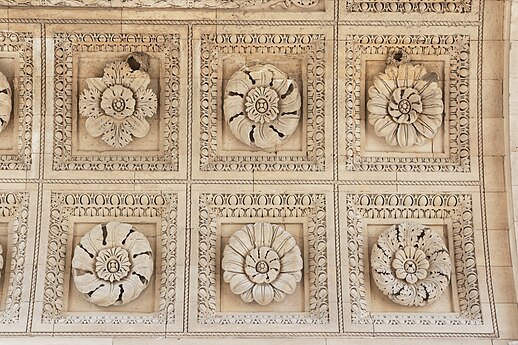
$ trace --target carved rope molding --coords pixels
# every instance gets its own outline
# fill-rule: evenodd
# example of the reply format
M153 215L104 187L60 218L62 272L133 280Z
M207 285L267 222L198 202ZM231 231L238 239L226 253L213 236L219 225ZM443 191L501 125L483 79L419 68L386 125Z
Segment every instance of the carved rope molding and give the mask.
M465 194L347 194L345 201L348 210L346 218L348 256L350 264L349 271L349 280L351 304L351 321L356 324L425 325L466 325L475 326L484 324L482 317L478 276L475 257L472 199L471 195ZM436 315L432 314L420 315L370 314L367 302L367 291L365 285L365 280L368 276L364 269L364 261L368 259L365 243L368 232L368 226L366 222L371 219L376 220L385 219L387 223L400 222L406 219L410 219L424 223L429 219L451 220L451 236L453 240L454 265L455 269L457 294L459 299L459 312L445 315Z
M326 200L324 194L244 194L240 193L232 194L222 193L220 194L200 194L199 199L199 242L197 250L198 259L197 314L198 323L208 325L225 325L254 323L261 324L274 324L291 325L296 324L321 325L330 323L327 258ZM216 309L216 259L217 221L229 217L240 217L260 219L265 216L282 218L287 217L306 219L308 231L308 258L309 263L305 274L309 274L309 306L308 315L292 314L243 314L235 313L231 315L218 313Z
M18 123L14 126L17 133L16 154L0 154L0 170L30 170L32 165L31 150L32 130L34 113L33 78L34 69L33 54L33 34L29 32L18 32L11 31L7 32L0 32L0 55L3 53L15 53L18 59L17 71L17 86L12 94L18 98L18 107L13 109L11 116L11 121L18 117ZM13 101L13 106L17 103Z
M21 317L20 312L22 301L22 294L25 284L31 283L23 279L26 279L24 271L27 263L26 250L28 243L28 233L29 227L28 223L29 211L29 193L21 192L19 193L0 193L0 221L6 220L12 224L9 230L11 232L12 243L8 243L11 247L11 263L10 267L5 267L4 276L9 278L9 286L5 303L5 309L0 312L0 324L6 325L19 323Z
M50 221L47 249L47 260L45 264L43 307L41 318L42 323L67 324L87 323L92 324L161 324L172 323L176 319L175 308L176 294L177 226L178 198L177 194L134 193L72 193L54 192L51 194ZM160 233L161 258L160 265L155 271L161 272L159 296L155 296L155 300L159 298L158 309L154 313L133 315L129 313L99 313L94 316L67 315L63 307L63 302L68 296L64 296L65 272L65 260L71 253L66 253L69 236L73 229L69 229L71 217L91 222L92 217L110 220L126 217L146 217L160 219L161 228Z
M54 105L53 170L101 170L160 171L178 171L179 159L179 124L180 82L179 78L180 64L180 34L150 34L86 33L55 33L54 38ZM73 120L72 100L71 96L73 87L73 60L74 54L83 53L97 53L101 52L126 54L134 52L142 52L151 55L155 54L160 55L164 65L164 91L161 104L159 104L160 121L163 122L163 130L159 135L163 148L163 154L152 156L138 156L115 152L111 155L76 155L72 153Z
M345 46L345 56L350 56L344 65L346 91L350 90L347 97L346 108L346 121L347 125L345 139L346 168L350 171L418 172L471 172L470 147L469 84L476 81L470 78L470 35L347 35ZM361 102L361 95L368 91L361 84L363 59L368 59L369 55L381 55L388 56L391 50L397 47L412 56L448 56L449 70L449 76L445 77L449 92L448 97L449 103L444 104L445 111L449 111L449 119L446 119L443 126L448 126L448 150L445 157L437 157L432 154L425 157L416 157L410 153L407 157L384 155L365 155L361 152L362 120L360 115L366 108L366 104Z
M307 35L297 34L203 34L201 38L200 69L201 90L206 90L201 93L200 106L200 170L205 171L325 171L325 80L326 76L325 71L325 34L311 34ZM233 155L218 155L218 121L218 106L221 106L223 99L218 91L218 67L222 62L222 56L237 53L252 55L258 60L263 54L282 56L286 54L302 56L307 59L307 76L306 85L298 85L302 89L307 89L307 99L302 102L307 108L300 116L306 120L305 131L306 140L305 144L306 150L306 155L255 155L251 156ZM219 103L217 97L221 98Z
M266 5L272 8L286 8L294 7L310 9L318 4L320 0L201 0L129 0L123 1L101 0L31 0L27 1L11 0L0 0L0 6L49 6L94 7L142 7L165 8L194 8L217 9L233 9L251 7L261 5Z

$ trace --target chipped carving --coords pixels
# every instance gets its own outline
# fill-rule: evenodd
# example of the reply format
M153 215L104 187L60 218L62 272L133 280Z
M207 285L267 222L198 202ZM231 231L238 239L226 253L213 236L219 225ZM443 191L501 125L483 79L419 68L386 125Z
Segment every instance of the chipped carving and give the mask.
M274 301L283 301L287 295L294 293L298 282L301 280L303 263L300 250L291 234L278 225L262 222L247 225L234 233L224 251L222 262L225 282L229 283L232 292L241 296L242 300L248 303L254 301L261 305L267 305Z
M152 250L148 241L144 235L128 224L117 222L110 222L106 224L99 224L83 236L75 250L72 262L74 281L77 288L84 296L86 300L100 306L122 305L136 299L147 286L153 272L153 261Z
M468 194L435 193L431 194L347 194L346 201L347 213L346 217L348 242L349 282L352 315L351 320L355 324L410 325L424 325L477 326L483 324L482 317L479 281L475 251L472 196ZM370 313L369 308L369 290L375 287L368 288L365 281L370 276L364 269L365 259L371 261L372 275L374 253L369 260L366 244L370 223L391 222L407 222L440 221L450 223L447 227L448 238L453 240L450 248L455 267L455 280L452 289L460 309L457 314L434 314L418 315L411 313L404 315L400 313ZM426 258L429 263L428 273L425 279L429 279L432 259ZM394 275L391 259L387 272ZM423 246L416 247L429 255ZM415 239L411 239L412 243L419 243ZM426 238L426 233L422 233L423 239ZM414 235L418 234L422 230L417 230ZM408 284L405 279L404 284Z
M272 148L285 142L297 127L301 112L301 98L297 83L273 65L268 64L245 67L233 74L226 86L224 105L225 118L233 134L242 142L252 147L267 148Z
M115 148L123 148L133 140L132 136L142 138L148 134L150 127L146 119L155 115L157 111L157 96L148 86L150 82L150 77L144 70L148 64L141 54L128 56L128 61L118 61L107 64L102 78L89 78L85 81L89 87L82 92L79 101L79 111L82 116L87 117L85 125L88 133L94 137L100 137L107 144ZM143 66L143 69L133 69L131 65Z
M372 274L377 287L395 303L407 306L423 306L431 303L439 299L449 285L452 267L448 250L441 237L435 232L429 228L420 224L406 222L392 226L381 234L372 249L371 262Z
M393 146L410 147L414 145L422 145L434 138L442 124L444 106L442 98L442 91L438 84L438 77L436 73L429 73L423 65L413 65L406 54L395 50L388 59L388 65L383 73L379 73L374 79L374 86L369 88L369 100L367 104L369 123L374 126L374 130L377 136L384 138L388 145Z
M0 72L0 132L2 132L6 127L9 121L11 115L12 107L12 93L11 88L7 79L5 75Z
M181 147L178 138L182 121L180 117L181 110L180 93L182 89L179 75L181 55L180 50L180 37L179 33L161 34L150 34L62 32L54 35L53 71L54 75L53 129L54 135L52 150L52 170L61 172L70 171L161 171L178 172ZM80 138L74 138L77 134L72 130L79 114L79 106L75 110L70 99L71 94L81 95L74 87L77 76L75 72L77 64L74 60L80 56L90 55L92 49L98 52L107 50L126 60L130 66L136 67L140 64L140 71L145 71L145 65L138 61L146 54L152 62L155 58L163 68L153 78L160 78L160 117L159 122L162 129L159 137L151 130L144 141L156 141L163 146L163 150L153 151L148 154L138 156L132 153L137 147L126 147L123 151L113 150L108 146L101 142L98 149L105 149L107 154L100 155L87 149L77 151L73 149L75 142L80 142ZM82 121L78 121L80 126Z
M346 88L351 90L347 95L345 104L347 125L343 137L347 171L404 172L441 172L468 173L473 172L473 149L471 144L472 120L470 114L472 85L476 83L470 71L477 65L472 56L473 42L472 35L407 35L345 35L346 47L344 54L352 57L344 62ZM364 133L368 131L375 137L374 129L368 122L368 111L366 104L369 98L365 72L364 68L369 61L378 64L380 55L391 58L395 51L403 52L400 62L404 62L404 52L428 62L439 66L435 71L440 74L444 100L444 117L441 131L444 145L442 155L438 155L433 152L421 155L410 153L402 155L395 146L393 150L363 151L366 145ZM408 151L425 151L426 147L412 146ZM439 139L437 134L432 145Z

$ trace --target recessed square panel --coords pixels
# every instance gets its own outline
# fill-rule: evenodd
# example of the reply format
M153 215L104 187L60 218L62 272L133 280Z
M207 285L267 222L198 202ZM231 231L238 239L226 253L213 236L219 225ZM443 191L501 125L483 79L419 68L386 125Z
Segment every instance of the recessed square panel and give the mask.
M193 330L222 330L233 332L237 323L241 329L251 333L262 332L287 331L302 324L309 331L330 331L336 328L335 320L334 293L330 280L333 273L328 241L330 237L326 207L330 201L325 193L230 193L218 192L208 193L196 192L196 213L199 219L192 238L191 253L192 267L191 274L198 278L191 282L192 299L191 311L193 317L189 322ZM223 254L235 246L227 247L231 238L246 229L258 230L261 226L279 226L293 238L300 252L302 262L301 279L297 281L295 289L281 298L264 304L259 303L260 299L249 300L235 291L224 278ZM242 275L248 274L247 280L254 282L253 274L246 269ZM257 240L260 233L251 230ZM272 278L272 286L277 288L275 278Z
M166 331L166 326L172 330L181 328L178 318L182 311L178 309L177 281L181 275L177 267L179 193L164 193L72 192L51 191L45 195L51 206L47 218L49 232L44 235L49 240L44 249L48 258L38 276L44 288L38 291L43 301L42 309L35 314L35 322L39 328L43 330L49 327L66 332L92 332L99 331L99 327L107 327L104 331L114 333L127 332L162 334ZM95 277L106 279L101 277L97 267L100 262L101 250L91 250L101 248L101 238L97 242L91 237L83 238L99 225L106 242L126 234L124 238L120 238L130 256L129 262L137 265L133 260L142 255L152 256L153 271L149 278L144 271L138 271L142 267L131 268L131 274L147 284L137 296L123 304L116 302L136 292L137 285L133 288L125 283L120 277L87 285L92 287L91 291L81 293L73 275L73 259L77 251L83 251L95 260ZM89 302L82 293L91 296L108 281L119 291L119 300L105 306ZM129 225L131 229L116 236L112 227L113 221ZM134 231L147 240L152 253L138 248L144 248L135 242ZM83 263L78 272L82 274L87 268ZM124 263L119 260L119 267ZM113 328L116 323L117 329Z
M52 121L48 121L54 132L49 150L52 156L52 167L46 167L50 176L60 176L75 172L83 178L110 178L106 174L111 171L119 171L119 177L129 177L136 173L149 178L149 173L156 176L181 177L185 169L179 158L180 152L184 152L185 143L179 134L185 124L181 113L187 98L181 95L185 81L182 56L185 48L181 40L183 28L162 33L100 32L64 32L61 28L53 31L53 65L49 67L54 76L53 113ZM118 98L107 94L117 83L124 85L125 94ZM126 74L117 71L122 68L115 64L127 61L131 71ZM135 54L144 56L142 64L134 59ZM148 82L142 84L130 83L135 78ZM83 98L89 101L87 107L80 105ZM124 103L124 111L119 114L117 109ZM91 171L93 174L83 175L80 171ZM113 103L120 98L123 103ZM109 76L116 76L112 83Z
M195 31L195 56L200 56L195 65L195 82L194 99L197 105L193 112L196 119L199 115L199 121L194 121L194 133L200 133L193 144L193 153L199 157L194 167L194 177L226 176L225 178L247 178L253 173L257 179L275 176L291 177L314 176L326 177L330 175L331 162L329 152L331 141L327 134L332 132L332 124L326 113L331 107L330 71L331 51L330 31L326 27L313 30L304 27L292 34L284 34L277 28L268 29L252 26L233 30L229 25L224 31L212 32L212 28L198 27ZM264 97L268 106L256 108ZM271 92L267 95L259 97L262 92ZM282 172L294 172L288 176ZM268 77L273 81L268 84Z

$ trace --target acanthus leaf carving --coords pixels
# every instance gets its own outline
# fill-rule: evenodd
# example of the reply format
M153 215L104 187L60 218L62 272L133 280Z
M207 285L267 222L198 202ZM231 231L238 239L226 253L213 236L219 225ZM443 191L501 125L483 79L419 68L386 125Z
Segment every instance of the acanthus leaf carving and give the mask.
M106 224L100 224L96 226L82 237L74 253L72 263L74 282L77 288L89 302L102 306L121 305L136 299L147 286L153 272L153 259L152 250L148 241L144 235L136 230L132 225L118 222L110 222Z
M300 250L291 234L278 225L262 222L247 225L233 234L225 248L222 263L224 273L223 278L230 286L232 292L241 296L242 300L248 303L254 301L261 305L267 305L274 301L283 301L286 296L295 292L296 286L302 277L303 262Z
M372 249L371 261L372 273L375 282L379 289L395 303L407 306L423 306L434 302L444 293L450 282L452 267L448 249L439 235L428 227L417 223L405 222L391 226L381 234Z
M147 62L138 63L136 57L145 61L141 55L129 55L131 59L144 68L134 70L127 61L117 61L105 65L103 78L90 78L86 80L88 88L83 91L79 100L79 111L82 116L87 117L85 125L88 133L94 137L100 136L105 143L115 148L123 148L133 140L132 136L143 139L148 133L150 128L146 118L154 116L157 111L157 96L148 86L150 82L150 77L144 70Z

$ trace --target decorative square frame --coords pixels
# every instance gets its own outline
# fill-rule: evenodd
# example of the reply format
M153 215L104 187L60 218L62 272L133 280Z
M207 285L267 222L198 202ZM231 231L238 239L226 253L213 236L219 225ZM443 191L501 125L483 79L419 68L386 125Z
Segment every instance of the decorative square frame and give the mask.
M443 193L433 194L402 194L390 193L376 194L372 193L350 194L345 193L344 200L347 213L343 220L347 238L347 258L349 262L346 281L349 281L350 315L352 324L381 326L385 331L396 332L401 331L401 325L408 327L404 330L419 333L433 332L438 333L493 333L490 313L485 312L482 297L487 288L484 282L479 279L475 251L475 232L472 194ZM364 269L364 260L369 257L365 244L366 234L366 220L385 220L389 223L409 220L426 224L434 220L447 221L451 226L451 235L453 246L449 253L454 259L456 281L450 283L455 284L459 299L459 313L415 314L391 313L371 313L368 309L367 294L365 280L369 275ZM485 253L477 253L478 257L486 260Z
M48 233L44 234L44 251L46 260L39 272L38 280L43 287L38 293L41 299L41 311L34 314L34 326L52 330L74 333L78 332L83 334L89 331L96 335L102 328L104 333L119 334L147 334L164 335L166 330L177 331L181 330L182 311L177 302L182 300L177 290L183 291L179 283L182 273L178 271L177 254L182 250L178 231L180 193L140 192L131 193L125 192L101 193L85 191L81 192L72 192L50 191L50 198ZM156 305L159 309L152 313L105 312L89 313L68 312L63 311L65 297L65 276L70 267L65 267L67 255L67 244L71 230L69 226L73 219L92 221L100 218L108 220L123 219L127 217L137 217L156 218L161 225L160 230L161 256L160 270L156 269L154 275L160 274L160 287ZM118 327L118 331L113 331L114 324Z
M263 27L255 28L251 26L243 30L226 27L224 31L213 32L214 29L198 30L199 42L194 55L199 57L194 72L194 81L199 80L199 95L194 93L195 107L199 109L199 128L194 128L194 133L200 133L199 147L193 149L193 156L199 156L199 161L195 163L195 176L209 177L215 174L232 173L224 177L243 176L254 172L259 179L262 173L268 176L280 174L279 178L286 179L286 172L293 172L295 176L302 174L324 177L330 174L332 162L327 155L331 148L332 141L324 133L332 133L331 120L326 114L326 109L332 109L330 98L332 94L329 79L333 72L329 68L332 64L331 50L332 44L330 27L316 30L301 29L299 34L287 34L277 27L275 31ZM266 52L271 55L280 54L300 54L307 57L308 63L305 67L307 75L307 83L301 88L303 99L306 109L300 121L306 121L303 130L305 138L303 154L283 154L282 150L274 154L257 152L252 155L246 156L227 154L221 155L218 148L221 128L223 124L222 113L218 109L218 105L222 107L223 96L217 82L218 69L225 55L235 53L246 55L255 53L260 55Z
M180 77L181 63L181 32L168 33L92 32L61 32L54 32L53 41L53 65L48 67L54 72L54 86L52 127L54 132L52 139L52 172L70 171L79 172L83 171L102 172L116 171L141 172L166 172L174 174L180 172L180 132L182 127L181 112L182 107L181 94L183 82ZM103 52L120 53L141 52L162 54L164 69L164 87L162 101L164 105L163 110L160 103L157 115L162 123L159 140L163 140L163 154L140 157L122 153L110 155L77 155L72 152L73 123L72 96L74 74L74 54L93 52Z
M28 231L31 227L30 223L31 197L30 192L0 192L0 222L4 222L4 219L8 224L9 232L8 236L10 239L8 245L12 248L4 248L4 266L1 273L9 276L9 288L6 296L5 309L0 311L0 323L2 330L0 333L7 332L26 332L26 326L29 310L29 288L26 287L31 285L31 273L33 249L33 239ZM5 255L11 252L10 267L6 267Z
M346 4L345 7L347 12L374 13L430 13L458 13L463 14L472 12L473 0L424 0L384 0L380 1L372 0L346 0Z
M334 274L334 258L328 243L334 236L329 225L332 221L329 217L326 205L333 205L328 193L301 193L297 192L275 193L212 192L196 194L199 220L191 243L198 244L191 247L191 276L198 278L191 281L190 330L195 331L220 331L235 332L237 324L246 334L294 331L293 327L303 326L309 331L337 331L337 310L334 303L336 296L331 284ZM216 246L219 222L226 218L236 219L236 217L248 222L252 219L257 222L265 217L298 219L305 220L307 239L303 246L308 248L308 262L309 286L304 288L309 299L309 310L301 313L291 312L259 313L217 312L217 293L216 289L217 267Z
M34 61L34 50L35 38L33 32L23 31L0 31L0 59L4 53L14 56L17 64L15 74L15 81L17 84L13 93L13 106L10 121L14 121L14 118L18 117L18 122L15 126L18 140L15 154L0 154L0 171L6 170L11 171L22 171L24 178L27 171L32 170L34 163L32 157L32 135L34 123L34 118L39 114L38 103L35 96L34 89L35 77L39 71Z
M476 179L478 175L477 163L478 147L475 140L477 133L477 120L469 115L476 110L473 96L476 92L477 79L472 74L478 71L472 67L477 64L474 51L476 44L473 39L475 33L471 30L465 33L447 34L439 30L440 34L417 34L413 35L361 33L344 35L344 50L341 70L344 75L344 87L341 92L349 92L345 104L345 120L341 126L345 132L341 150L345 156L345 173L358 172L363 178L366 174L388 173L425 173L432 178L438 179L446 173L450 176L457 173L464 179ZM386 155L379 157L371 155L367 156L362 154L362 126L366 125L366 90L362 90L361 73L365 58L370 55L388 55L390 48L401 48L410 54L429 56L449 56L449 77L444 82L449 84L449 104L445 104L445 108L449 113L448 121L441 126L448 126L446 139L448 143L447 157L431 155L422 157L394 155ZM460 100L461 105L457 105L456 100ZM414 178L412 174L408 177Z

